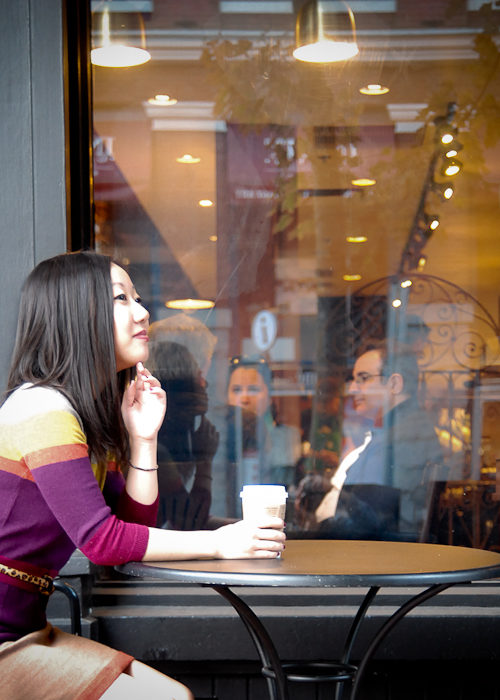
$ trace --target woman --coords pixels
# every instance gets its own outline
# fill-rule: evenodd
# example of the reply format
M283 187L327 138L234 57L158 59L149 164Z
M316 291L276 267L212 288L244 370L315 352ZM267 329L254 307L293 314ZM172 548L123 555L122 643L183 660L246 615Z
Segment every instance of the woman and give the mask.
M255 528L242 521L210 532L173 532L154 528L158 501L156 452L157 434L165 413L166 397L157 380L142 366L148 356L148 315L126 271L106 256L85 252L60 255L39 264L29 276L23 288L17 334L5 400L0 410L0 653L1 696L14 700L45 698L86 700L136 697L137 692L147 690L150 698L192 699L189 689L125 655L89 640L65 634L46 623L45 610L51 581L77 546L92 562L112 566L132 560L275 557L284 547L283 521L271 517ZM125 481L120 468L128 469Z
M241 483L236 484L238 492L242 484L261 483L282 484L287 487L293 482L295 465L300 456L300 431L295 426L285 425L279 420L276 406L271 399L271 370L263 358L234 357L231 361L230 375L227 389L229 450L230 461L232 452L237 462L239 456L241 463Z
M207 529L211 502L212 463L219 441L219 434L206 416L208 409L208 398L205 381L200 369L193 356L185 345L167 340L154 340L150 334L150 364L156 377L167 394L169 409L158 435L159 489L159 514L158 523L159 527L186 530Z

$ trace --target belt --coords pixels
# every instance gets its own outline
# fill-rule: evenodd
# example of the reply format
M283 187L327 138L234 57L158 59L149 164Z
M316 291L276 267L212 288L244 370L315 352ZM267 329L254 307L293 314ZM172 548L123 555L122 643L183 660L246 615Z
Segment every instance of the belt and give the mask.
M0 574L3 574L15 579L31 584L38 588L41 594L50 595L53 591L54 587L53 582L53 578L46 574L42 576L33 575L23 571L0 563Z

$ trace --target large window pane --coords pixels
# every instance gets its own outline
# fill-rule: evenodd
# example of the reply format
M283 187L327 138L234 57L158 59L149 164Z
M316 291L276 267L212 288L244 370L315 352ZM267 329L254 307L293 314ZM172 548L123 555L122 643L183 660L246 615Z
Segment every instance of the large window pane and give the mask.
M305 63L292 57L298 2L189 2L92 2L93 46L100 44L106 9L111 37L145 46L152 59L137 67L93 67L95 246L128 266L151 315L151 365L168 389L169 410L160 438L162 504L159 524L166 527L209 527L241 515L240 490L248 483L283 483L288 489L287 529L290 536L408 539L493 548L500 546L498 468L500 457L499 263L500 95L498 12L493 2L352 1L359 55L336 63ZM327 37L335 19L343 21L341 38L350 38L345 3L323 2ZM441 171L452 160L461 170L451 177ZM186 308L187 300L211 302L209 308ZM441 193L451 183L454 195L446 200Z

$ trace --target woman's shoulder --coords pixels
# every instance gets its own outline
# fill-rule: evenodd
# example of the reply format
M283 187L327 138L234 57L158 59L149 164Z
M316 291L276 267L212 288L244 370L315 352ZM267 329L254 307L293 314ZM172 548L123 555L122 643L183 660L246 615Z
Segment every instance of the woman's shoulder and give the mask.
M21 417L25 420L30 417L34 417L43 413L62 412L70 413L78 418L77 414L69 400L62 392L55 388L46 386L38 386L28 383L19 387L9 396L0 409L0 418L2 422L16 422Z

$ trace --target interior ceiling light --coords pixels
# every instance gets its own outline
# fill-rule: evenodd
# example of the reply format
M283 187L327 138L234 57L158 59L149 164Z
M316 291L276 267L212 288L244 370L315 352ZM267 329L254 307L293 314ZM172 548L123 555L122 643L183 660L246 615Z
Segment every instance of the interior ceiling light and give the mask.
M418 260L417 265L417 270L421 271L423 270L425 266L427 261L427 257L425 255L421 255Z
M455 140L453 140L449 145L444 154L446 158L454 158L463 147L461 143Z
M433 231L437 229L440 223L440 221L439 216L435 215L427 215L427 213L424 217L425 222L429 228Z
M442 144L446 145L450 144L453 140L454 139L454 135L451 131L447 131L441 135L440 140Z
M209 199L202 199L200 200L199 201L199 206L207 208L208 207L212 207L213 205L213 201Z
M402 304L402 303L401 299L397 298L392 301L392 306L395 308L399 308Z
M150 60L151 56L145 47L145 33L141 13L121 13L109 11L110 2L106 2L102 11L101 28L99 35L98 45L91 50L91 64L106 67L129 67L143 64ZM129 33L135 38L138 33L140 47L131 45L130 41L134 41L129 38ZM138 24L136 28L131 26L133 21Z
M177 99L172 98L168 95L164 94L158 94L153 98L149 98L148 101L149 104L159 106L168 106L172 105L177 104Z
M389 92L389 88L381 85L382 84L369 84L359 89L359 92L363 94L372 96L377 95L381 95L385 94Z
M459 173L462 168L462 164L459 160L455 159L450 159L449 161L445 162L441 170L441 174L447 177L451 177Z
M455 138L455 131L457 130L453 129L445 128L441 133L439 137L440 142L444 145L448 145L452 143Z
M185 154L181 157L176 158L177 163L188 164L194 164L199 163L201 159L199 157L195 157L190 154Z
M294 58L305 62L318 63L328 63L346 60L353 57L360 52L356 42L356 36L354 16L349 6L344 2L349 22L346 30L332 25L343 18L338 14L334 20L331 12L326 23L321 0L307 0L297 13L296 28L296 47L293 53Z
M454 193L454 185L447 183L432 183L432 189L437 193L444 199L447 200L451 199Z
M345 240L349 243L363 243L367 241L368 240L366 236L347 236Z
M343 276L343 280L349 282L354 281L358 281L362 279L362 275L356 273L354 274L344 274Z
M434 119L436 130L435 136L436 142L442 146L450 146L456 137L457 129L453 124L457 111L458 107L457 103L453 102L448 102L446 114L439 116Z
M196 299L188 298L184 299L169 300L164 304L168 308L179 310L190 311L201 310L213 308L215 304L212 300L204 299Z
M368 178L357 178L350 181L353 186L361 187L365 187L372 186L376 184L376 180Z
M408 288L412 286L412 282L410 279L406 279L401 281L400 285L402 289Z
M216 235L212 235L208 237L211 242L217 242L218 238L218 236Z

